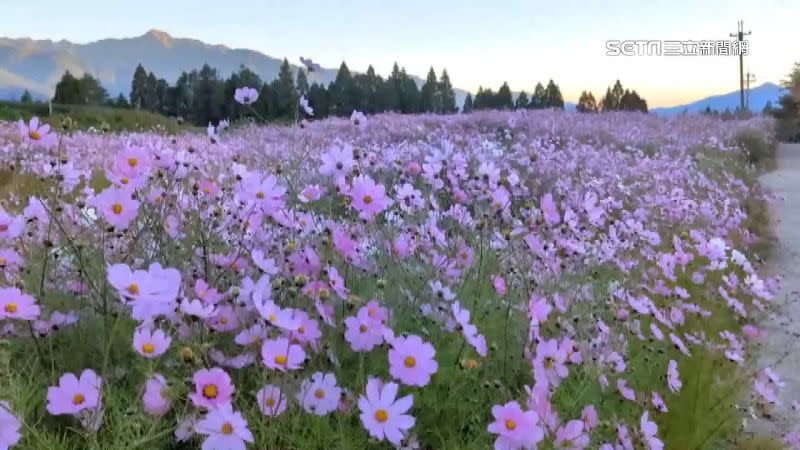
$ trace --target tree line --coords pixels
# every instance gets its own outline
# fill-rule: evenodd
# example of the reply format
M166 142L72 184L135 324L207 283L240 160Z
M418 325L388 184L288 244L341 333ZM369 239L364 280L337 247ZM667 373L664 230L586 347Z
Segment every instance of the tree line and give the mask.
M613 85L608 87L605 95L598 103L592 93L587 91L583 91L576 106L576 111L587 113L603 111L636 111L648 113L647 101L640 97L635 90L624 89L619 79Z
M558 85L551 79L545 88L539 81L536 86L532 95L530 98L525 91L521 91L514 100L512 93L508 84L504 82L495 94L492 89L485 89L480 86L474 98L468 93L462 108L463 112L468 113L474 110L491 109L542 109L551 108L564 109L564 102L562 94Z
M138 64L134 71L128 98L120 94L113 100L97 79L86 73L78 79L67 70L56 86L53 102L64 104L103 105L119 107L132 107L181 118L201 126L225 118L236 118L249 114L251 108L265 120L290 121L297 118L300 97L305 96L313 109L315 117L348 116L355 110L370 114L385 112L449 114L459 112L450 78L445 68L438 77L432 66L422 87L395 62L390 75L384 79L370 65L365 73L352 74L346 64L342 63L333 82L326 84L317 80L316 71L294 70L285 58L274 81L267 82L245 65L225 79L218 70L206 64L199 69L182 72L173 85ZM564 108L564 99L558 85L551 79L544 85L539 82L530 96L523 90L515 98L506 82L496 91L481 86L475 96L468 93L460 110L466 114L474 110L495 109L519 110L526 109ZM583 91L576 108L580 112L590 112L618 110L647 112L647 103L633 90L624 89L618 79L599 103L590 92ZM245 107L234 100L234 91L242 87L251 87L259 92L258 101Z

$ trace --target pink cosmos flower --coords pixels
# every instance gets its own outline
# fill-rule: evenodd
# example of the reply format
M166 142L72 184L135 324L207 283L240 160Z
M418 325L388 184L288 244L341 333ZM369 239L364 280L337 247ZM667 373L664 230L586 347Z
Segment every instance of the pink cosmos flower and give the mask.
M632 401L636 401L635 391L627 385L627 381L621 378L616 381L617 388L621 395L626 399Z
M545 322L553 308L549 303L545 297L532 294L529 300L529 315L532 326L537 326Z
M263 415L272 417L276 417L282 414L287 409L287 400L278 386L272 385L266 385L260 389L256 395L259 408Z
M396 337L391 344L392 348L388 352L391 376L407 385L418 386L424 386L428 384L432 375L438 371L438 364L435 358L435 349L430 343L423 341L421 337L414 335L406 337Z
M216 315L217 313L217 308L213 305L205 305L198 299L191 300L193 301L184 300L180 302L180 310L185 314L197 317L201 319L206 319Z
M349 316L344 321L346 328L344 337L351 346L352 349L357 352L368 352L383 342L382 327L379 323L359 314L358 316Z
M47 409L50 414L55 415L60 415L65 414L74 416L86 409L94 409L100 407L100 402L102 381L92 369L86 369L81 373L80 378L71 373L66 373L60 377L58 386L48 388L47 397Z
M218 292L217 289L211 287L202 279L198 279L196 282L194 287L195 295L206 304L216 304L222 299L223 295Z
M27 320L34 320L38 318L40 314L40 307L35 303L35 299L31 296L22 292L16 288L0 288L0 320L8 319Z
M478 333L477 327L469 322L470 320L470 313L467 309L463 308L459 301L455 301L451 306L456 322L461 330L463 335L468 343L475 348L476 352L482 357L487 357L487 347L485 337Z
M318 322L310 317L305 311L297 310L295 316L299 323L299 325L296 330L289 332L289 335L292 342L303 344L310 344L314 349L318 348L318 340L323 336Z
M311 278L317 278L318 274L322 267L322 263L318 254L311 246L305 246L302 251L298 251L291 254L288 259L292 270L292 274L296 275L300 274L305 275Z
M259 206L265 214L271 214L285 208L285 198L286 188L280 185L274 175L269 175L265 177L260 172L251 172L244 176L239 189L238 194L241 199L245 201L250 201Z
M355 210L359 212L359 217L366 220L372 220L379 214L384 211L392 205L393 200L386 196L385 189L383 185L375 183L372 179L365 175L360 175L353 180L351 189L348 194L351 199L351 205Z
M660 412L665 413L669 411L663 399L657 391L653 391L651 397L651 401L654 407Z
M326 194L326 189L316 184L312 184L304 187L300 194L299 193L298 198L301 202L306 203L313 202L319 200L322 196Z
M138 353L146 358L154 358L163 355L168 349L172 339L162 330L158 329L153 332L148 328L142 327L134 331L133 342L133 347Z
M353 124L357 126L362 126L367 124L367 119L364 113L356 110L353 110L350 119Z
M640 424L643 439L649 450L662 450L664 446L663 442L657 438L658 429L656 423L649 420L649 412L645 411L641 417Z
M389 318L389 311L387 308L380 305L376 299L372 299L364 306L360 308L357 314L360 317L365 320L371 320L380 325L386 325Z
M170 408L170 399L164 396L164 392L167 387L166 379L161 375L156 373L145 382L145 390L143 396L144 409L148 414L159 417L167 413Z
M342 299L347 299L349 295L349 290L346 288L344 278L340 276L338 271L335 266L329 265L326 270L329 280L329 284L336 294L338 296Z
M6 450L15 445L20 441L22 436L20 432L22 425L21 421L13 413L8 403L4 401L0 401L0 449Z
M296 344L292 344L288 338L283 337L274 339L268 340L263 343L261 353L264 365L271 369L282 371L300 369L305 362L306 354L302 347Z
M210 197L215 197L219 194L220 190L219 186L216 182L212 180L205 179L200 181L199 185L199 189L205 196Z
M298 401L306 412L320 416L324 416L337 409L341 393L341 388L337 386L337 381L335 375L331 373L325 373L317 372L312 375L311 379L304 379L296 396Z
M108 281L118 292L123 301L132 305L132 318L142 321L161 315L168 315L174 312L176 300L179 292L181 281L180 271L173 268L164 268L158 263L152 263L147 271L141 270L132 271L126 264L116 264L108 267L107 272Z
M561 218L558 210L553 199L552 194L548 192L542 197L541 204L541 208L545 221L549 225L557 225L561 222Z
M117 228L126 229L137 216L139 208L139 202L133 199L130 192L125 190L113 187L108 187L97 196L91 199L89 203L96 208L105 220L111 225Z
M246 450L245 442L253 443L254 439L252 434L248 428L248 424L240 412L233 411L231 403L226 403L216 408L209 410L205 417L197 422L194 427L194 431L198 434L207 436L202 445L202 450Z
M234 339L235 343L242 346L247 346L261 343L267 336L267 332L263 325L259 323L257 323L252 326L243 330L236 335Z
M19 120L18 125L19 133L24 143L45 148L52 148L57 142L57 137L55 133L51 131L50 125L40 123L40 120L37 116L32 117L27 125L23 120Z
M272 325L286 331L294 331L298 329L300 325L300 318L297 310L290 308L281 308L271 300L263 302L259 302L257 296L253 295L254 305L261 316Z
M215 367L210 369L202 369L194 373L193 380L195 387L195 392L189 394L189 398L196 407L211 409L220 407L221 405L230 404L232 395L235 389L230 377L222 368Z
M236 88L234 94L234 99L239 103L243 105L249 105L256 102L259 96L258 90L248 87Z
M151 171L154 165L152 156L149 150L139 146L126 144L122 150L115 155L105 173L108 179L113 183L122 189L130 191L136 189L144 187Z
M502 186L495 188L492 194L491 199L491 203L494 208L501 211L507 209L511 206L511 201L510 194L506 188Z
M507 292L507 288L505 279L499 275L492 275L491 280L493 287L496 293L500 296L505 296Z
M524 411L515 400L502 405L496 405L491 408L494 421L486 427L489 433L498 435L493 447L497 450L515 450L519 449L532 450L536 449L538 444L544 437L544 430L538 425L539 417L535 411Z
M251 253L251 257L255 265L262 271L268 275L273 275L278 274L280 270L273 258L267 258L263 250L256 248Z
M677 364L676 360L670 360L668 364L667 378L668 382L668 386L673 393L680 391L682 386L682 383L679 376Z
M331 175L336 179L340 179L346 177L351 171L355 165L352 148L348 146L342 147L332 147L320 155L322 163L319 169L320 174L325 175Z
M763 332L757 327L751 324L747 324L742 327L742 332L745 337L749 340L756 340L763 336Z
M0 240L9 241L18 237L23 233L25 226L25 217L22 215L14 215L8 214L0 205Z
M583 408L581 415L581 419L584 423L584 430L590 431L596 427L599 423L598 416L597 412L593 405L588 405Z
M783 438L784 442L788 445L793 449L800 449L800 432L794 431L786 434Z
M413 395L408 395L397 400L396 398L399 386L395 383L384 383L375 378L370 378L367 383L365 395L359 396L358 402L361 422L373 438L380 440L387 440L396 446L400 445L405 432L413 427L415 423L415 418L407 414L413 403Z
M247 352L229 357L228 357L221 351L217 349L213 349L209 351L209 356L212 361L217 364L224 367L228 367L236 369L241 369L254 364L256 360L255 354L251 352Z
M543 371L549 383L554 386L558 386L561 380L568 376L569 371L565 364L567 356L565 351L560 348L556 339L551 339L540 342L537 346L534 364L535 368Z
M557 447L561 449L578 450L588 447L590 440L589 436L584 432L584 423L580 420L571 420L565 425L556 429L556 438L555 443Z

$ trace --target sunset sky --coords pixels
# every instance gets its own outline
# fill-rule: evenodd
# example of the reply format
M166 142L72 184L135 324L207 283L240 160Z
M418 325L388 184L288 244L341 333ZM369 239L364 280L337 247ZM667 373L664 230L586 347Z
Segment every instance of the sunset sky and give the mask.
M555 1L433 1L429 0L324 2L320 1L187 1L141 0L134 2L78 0L62 2L33 0L4 2L0 30L2 36L87 42L109 37L134 37L156 27L176 37L191 37L208 43L253 49L275 57L287 57L296 64L300 54L312 58L325 67L337 67L343 59L352 70L365 70L369 63L385 76L396 60L411 73L424 77L430 67L447 68L454 86L473 91L480 86L496 88L506 80L513 90L532 90L537 81L553 78L561 87L566 99L575 102L582 89L592 90L598 98L615 79L620 78L625 87L635 88L652 106L670 106L738 89L738 58L734 56L606 56L605 41L615 39L690 40L729 39L739 19L745 20L745 29L754 31L749 38L751 55L745 58L745 66L756 75L757 83L781 81L800 54L796 46L800 1L706 0L702 2L673 0L643 2L636 0L605 2L568 0Z

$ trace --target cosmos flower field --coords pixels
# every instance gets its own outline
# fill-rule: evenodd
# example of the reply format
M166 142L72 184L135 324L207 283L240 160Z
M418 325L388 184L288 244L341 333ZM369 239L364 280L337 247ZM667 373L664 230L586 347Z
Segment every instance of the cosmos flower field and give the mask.
M705 117L664 119L636 113L584 114L530 110L447 116L362 116L355 122L335 118L293 126L236 125L204 134L97 133L50 129L37 122L0 123L0 158L4 167L0 229L0 401L0 448L284 449L381 448L460 449L686 449L733 448L745 411L765 412L777 401L781 380L770 368L757 366L753 346L762 336L758 321L770 307L777 282L758 275L759 248L764 242L751 204L763 201L738 136L746 132L768 143L772 138L767 120L723 121Z

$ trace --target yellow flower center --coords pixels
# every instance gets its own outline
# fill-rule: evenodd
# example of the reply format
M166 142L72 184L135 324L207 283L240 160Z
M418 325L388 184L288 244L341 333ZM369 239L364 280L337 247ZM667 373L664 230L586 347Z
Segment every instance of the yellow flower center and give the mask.
M299 327L297 331L299 332L297 333L304 334L304 327L300 326L302 327Z
M276 402L274 398L270 397L268 398L267 398L265 402L267 406L272 407L274 406Z
M127 292L131 294L131 295L135 295L139 294L140 290L140 289L137 283L132 283L126 288Z
M367 332L368 328L364 325L363 324L359 326L359 330L362 334L363 333Z
M286 355L278 355L274 357L274 362L277 364L281 365L285 365L286 364L288 359Z
M553 359L549 357L546 357L544 360L543 364L546 369L551 369L554 367L555 363Z
M204 397L205 397L209 399L214 399L216 398L218 394L218 390L217 386L212 384L209 384L204 386L202 392Z
M404 359L404 363L405 367L410 368L414 368L416 365L416 359L412 356L408 356Z
M219 320L220 324L225 325L228 323L228 318L226 316L222 316Z
M223 434L228 435L232 434L233 432L233 427L229 422L225 422L222 426L221 430Z
M16 312L18 310L18 306L16 303L12 302L7 304L6 304L4 309L6 313L12 314Z
M114 203L111 208L111 209L113 213L118 215L122 213L123 211L123 206L119 203Z
M2 257L0 257L0 266L6 266L8 264L8 260L6 258Z
M275 314L273 313L268 316L268 320L273 323L275 323L277 320L277 318Z
M149 342L142 345L142 351L146 354L151 354L155 351L155 347L151 342L150 344Z
M364 203L368 205L372 203L373 201L373 199L371 195L367 194L368 195L364 195L363 200Z
M42 136L41 135L38 131L34 130L30 130L28 134L28 137L33 140L40 140Z
M121 182L123 185L127 185L129 183L129 179L125 177L124 176L121 180Z
M127 162L130 167L135 167L138 165L138 161L136 158L130 157L132 158L128 158Z
M84 395L80 394L82 393L79 393L75 394L72 400L72 403L75 405L79 405L83 403L84 403L85 399Z
M379 409L375 412L374 416L376 421L380 423L385 423L388 419L388 412L384 409Z
M325 392L323 389L319 388L314 392L314 396L318 399L323 399L325 396Z
M507 429L513 431L516 427L517 425L515 421L511 419L507 419L505 422L505 425Z
M260 191L256 193L256 198L260 200L264 199L265 197L265 193Z

